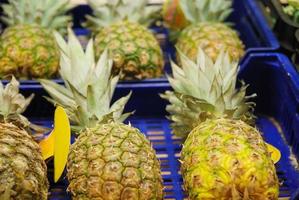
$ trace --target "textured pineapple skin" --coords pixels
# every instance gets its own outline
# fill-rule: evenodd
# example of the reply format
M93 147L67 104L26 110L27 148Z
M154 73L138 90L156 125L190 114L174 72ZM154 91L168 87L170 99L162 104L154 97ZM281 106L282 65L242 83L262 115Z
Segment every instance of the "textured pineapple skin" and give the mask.
M184 186L191 200L241 200L245 199L252 200L278 200L279 184L274 165L267 150L266 146L259 132L254 128L241 121L237 121L226 119L218 119L216 120L208 120L192 130L185 142L183 147L181 157L182 163L181 170L184 180Z
M208 56L214 61L215 61L222 48L229 53L230 58L234 61L239 61L244 54L244 46L237 33L237 32L232 29L228 26L222 23L211 22L207 23L205 22L200 23L189 26L182 31L179 37L176 45L182 52L184 54L192 60L196 62L198 47L201 47Z
M107 47L114 61L113 70L113 74L117 76L121 70L122 73L121 78L130 80L133 79L140 79L160 77L162 74L164 64L162 51L160 47L158 42L152 33L145 27L139 24L126 21L122 21L114 24L101 30L95 37L95 51L97 59Z
M27 132L12 124L0 123L0 199L7 200L46 200L48 191L47 169L38 145Z
M163 197L163 189L160 168L160 163L156 157L155 152L146 138L136 129L130 126L118 123L111 123L107 124L99 124L93 128L87 129L81 133L71 148L67 165L67 174L70 184L68 189L72 195L72 200L124 200L128 199L133 200L161 200Z
M59 50L51 31L36 25L16 25L7 28L4 32L1 37L0 62L0 77L3 77L12 74L20 78L48 78L53 77L57 73L59 65Z

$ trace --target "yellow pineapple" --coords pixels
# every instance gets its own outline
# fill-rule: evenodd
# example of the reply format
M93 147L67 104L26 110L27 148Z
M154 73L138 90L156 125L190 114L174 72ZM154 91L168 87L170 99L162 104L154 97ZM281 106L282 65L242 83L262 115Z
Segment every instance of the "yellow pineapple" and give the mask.
M0 173L0 200L10 200L14 199L19 200L47 200L48 190L47 169L38 145L30 134L30 123L25 117L21 115L32 100L33 96L26 98L19 93L19 84L14 77L4 88L0 81Z
M3 4L2 7L4 14L1 18L4 23L8 26L1 36L0 63L0 77L4 78L8 75L12 74L17 77L26 79L43 77L48 78L55 76L57 73L59 65L59 50L51 31L56 30L63 31L72 18L64 15L71 7L68 0L46 0L42 1L38 0L8 0L9 4Z
M228 54L220 53L215 63L200 48L196 63L191 60L184 55L180 54L182 64L181 68L172 62L173 77L169 77L169 81L174 91L168 91L161 96L168 100L171 104L166 108L170 115L172 122L173 133L185 139L181 154L181 171L184 181L184 187L190 199L193 200L201 199L208 200L240 200L244 199L265 200L277 200L279 192L279 184L274 165L260 132L255 128L245 122L252 122L254 117L252 113L254 103L247 100L255 95L246 96L246 90L247 86L242 83L240 88L236 89L238 67L237 63L231 63Z
M95 38L95 49L96 57L100 56L107 47L114 62L113 69L113 74L119 74L121 71L121 79L137 79L154 78L162 76L164 64L162 51L157 40L151 32L146 27L153 21L152 16L158 11L159 7L147 6L147 0L129 1L118 0L114 1L88 0L88 1L94 12L95 17L87 16L89 20L88 24L93 31Z
M187 56L194 61L196 60L198 47L201 47L207 55L215 61L221 49L225 49L228 53L231 59L235 61L239 60L243 57L244 53L244 46L238 35L238 33L234 30L227 24L223 21L229 16L232 11L232 0L180 0L180 5L182 9L185 16L190 23L190 25L183 29L179 35L177 40L176 47L182 51Z
M121 114L130 96L130 94L118 100L110 106L110 102L119 77L110 78L110 74L112 69L112 60L108 59L108 54L105 50L96 64L93 49L93 44L92 39L88 44L85 53L72 32L69 32L69 43L67 45L62 37L56 34L57 41L61 49L62 56L60 74L65 83L65 87L48 80L42 80L41 83L52 98L50 101L65 108L73 125L73 129L79 135L70 150L67 166L67 176L70 183L68 189L72 196L72 200L102 199L117 200L122 199L163 200L163 188L160 168L160 164L150 143L140 131L132 126L123 124L122 121L128 117L130 113Z

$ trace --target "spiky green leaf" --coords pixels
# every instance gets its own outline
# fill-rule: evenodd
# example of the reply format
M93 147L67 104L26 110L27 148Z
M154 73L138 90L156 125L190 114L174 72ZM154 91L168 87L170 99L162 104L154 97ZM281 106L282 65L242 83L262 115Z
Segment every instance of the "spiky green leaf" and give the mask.
M213 118L226 117L235 119L250 120L254 119L252 112L254 104L248 101L254 96L246 96L246 90L247 86L243 82L240 88L235 88L236 86L238 67L237 63L231 62L227 53L223 51L220 53L215 63L205 54L203 50L199 49L198 52L197 63L195 63L182 54L181 57L182 64L181 68L172 62L173 77L167 76L170 84L174 90L174 92L168 91L160 96L171 103L165 108L170 114L169 118L173 121L172 125L173 131L176 135L186 137L191 130L195 126L209 118ZM178 51L180 55L182 52Z

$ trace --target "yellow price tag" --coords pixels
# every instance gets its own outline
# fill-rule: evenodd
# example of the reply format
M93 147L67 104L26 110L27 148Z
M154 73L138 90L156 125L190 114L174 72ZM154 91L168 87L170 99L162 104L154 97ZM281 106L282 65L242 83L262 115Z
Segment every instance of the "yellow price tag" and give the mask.
M267 143L266 142L267 148L268 150L271 155L271 158L272 160L275 164L280 160L281 156L281 152L275 147Z
M43 140L39 143L42 153L43 158L46 159L50 158L50 157L54 156L54 181L57 182L61 176L63 172L67 162L67 159L69 151L71 135L71 131L70 124L68 117L65 111L62 107L58 106L55 111L54 120L54 129L48 137Z

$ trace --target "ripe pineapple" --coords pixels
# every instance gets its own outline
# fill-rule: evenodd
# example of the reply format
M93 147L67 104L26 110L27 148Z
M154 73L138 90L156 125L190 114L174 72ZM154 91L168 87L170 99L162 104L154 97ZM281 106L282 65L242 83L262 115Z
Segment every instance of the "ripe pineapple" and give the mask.
M239 89L235 89L237 81L237 74L238 70L237 63L231 63L228 54L220 53L215 63L199 48L199 52L196 63L185 56L181 54L182 69L172 62L173 78L169 78L170 83L175 91L167 91L162 97L172 103L165 108L171 115L173 133L186 139L183 146L181 154L181 171L184 181L184 187L188 194L190 199L229 200L254 199L255 200L273 200L278 199L279 185L274 165L266 146L259 131L247 124L245 121L251 122L254 117L251 112L253 108L254 103L246 101L253 96L245 96L246 87L243 82Z
M213 61L215 61L221 49L225 49L229 54L230 58L235 61L238 61L244 54L244 46L238 35L236 31L223 22L228 17L232 10L232 0L180 0L180 5L186 18L192 24L186 28L182 30L177 40L176 47L182 51L187 56L194 61L196 60L198 47L201 47L209 57L211 57Z
M95 64L92 40L88 43L86 53L83 52L82 48L72 32L70 30L69 37L69 44L65 43L62 37L56 34L57 40L62 51L60 75L66 83L66 87L57 84L48 80L42 80L41 83L48 92L52 98L50 101L65 108L72 122L75 126L73 128L79 135L75 142L71 147L68 159L67 168L67 176L70 183L68 189L74 200L89 199L109 199L113 200L138 199L152 199L161 200L163 197L162 188L163 190L160 168L160 164L150 143L142 133L137 129L122 123L131 113L122 114L123 109L129 98L130 94L120 99L110 106L110 102L115 88L118 81L118 77L110 78L112 66L112 60L109 60L107 50L102 54L97 64Z
M129 1L120 0L112 1L88 0L88 1L94 12L95 17L87 16L89 20L88 24L92 29L95 36L95 51L97 59L107 47L109 49L110 55L114 62L113 69L113 74L118 75L121 71L121 79L140 79L160 77L162 74L164 65L162 51L157 40L151 32L145 27L152 22L152 15L159 10L155 7L146 7L147 0Z
M3 4L2 7L4 14L1 19L8 27L1 36L0 63L0 77L2 78L10 74L14 75L21 78L49 78L55 76L58 70L59 64L59 50L52 33L53 30L59 30L63 31L67 24L70 20L70 16L64 16L64 13L71 8L68 0L46 0L42 1L38 0L8 0L9 4Z
M29 104L34 95L26 98L20 94L18 88L19 84L13 77L10 83L4 88L0 81L0 120L0 177L0 199L3 200L17 199L24 200L47 200L48 187L47 172L46 165L43 159L38 145L29 133L29 123L26 118L21 115Z

